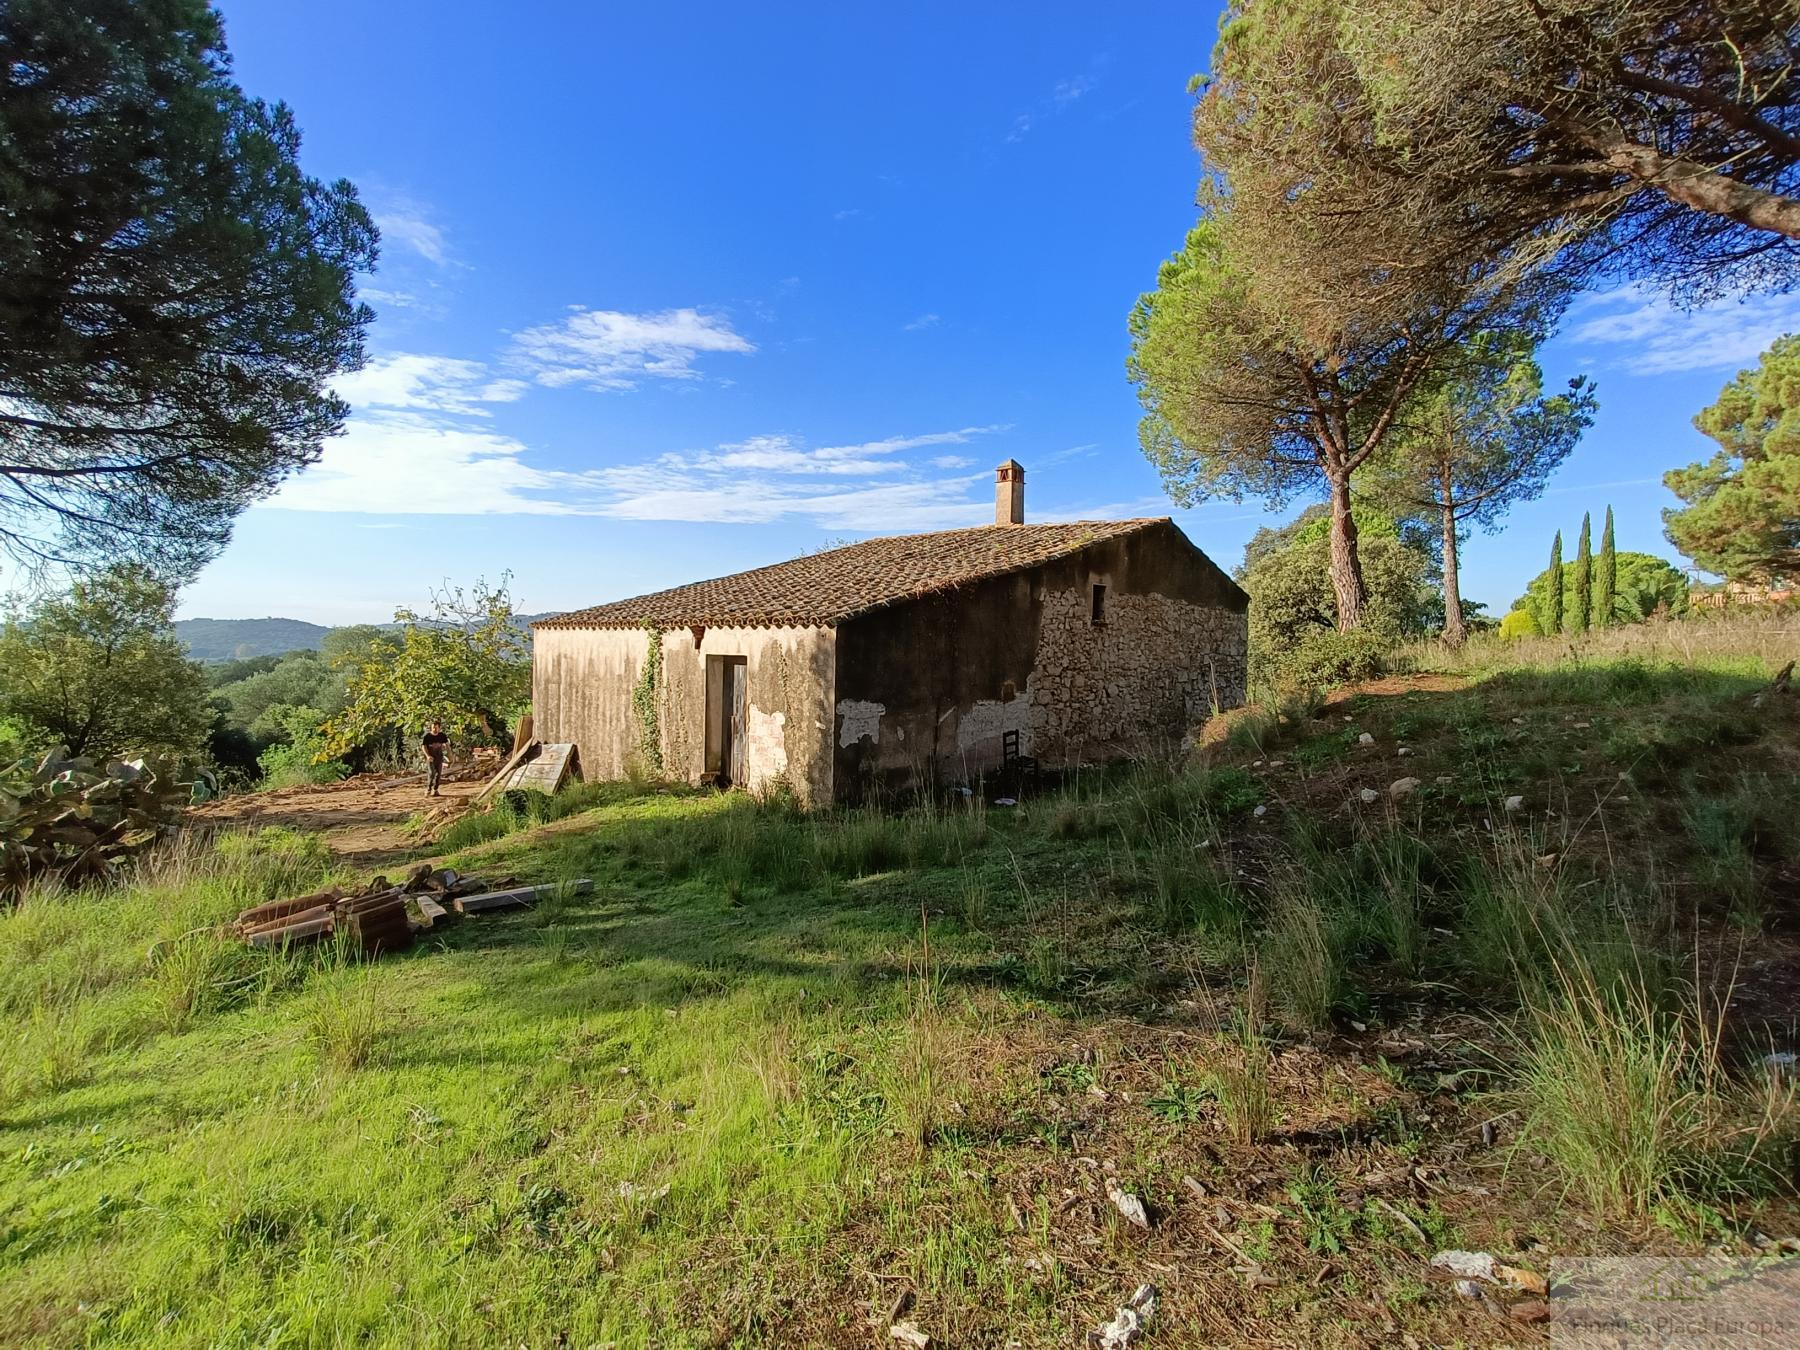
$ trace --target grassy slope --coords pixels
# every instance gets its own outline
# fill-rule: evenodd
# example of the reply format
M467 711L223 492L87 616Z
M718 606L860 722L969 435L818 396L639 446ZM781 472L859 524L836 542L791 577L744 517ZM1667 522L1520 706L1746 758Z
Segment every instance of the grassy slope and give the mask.
M1612 872L1778 954L1793 908L1796 721L1790 706L1748 713L1745 696L1767 664L1758 655L1669 672L1622 666L1511 672L1473 687L1362 700L1295 725L1242 730L1209 775L1101 778L1021 808L801 819L736 798L615 793L594 810L478 847L457 862L487 873L596 878L594 896L468 921L369 969L251 955L189 930L308 880L324 863L302 844L179 858L126 895L39 900L0 921L0 1000L15 1023L0 1130L0 1340L107 1344L868 1343L900 1289L917 1289L919 1323L952 1343L1064 1344L1149 1278L1163 1287L1165 1341L1260 1339L1380 1344L1406 1329L1429 1340L1492 1339L1489 1316L1427 1280L1421 1257L1440 1244L1490 1247L1542 1266L1539 1239L1559 1250L1684 1245L1763 1227L1792 1230L1785 1199L1719 1196L1622 1220L1566 1202L1536 1155L1481 1148L1507 980L1465 936L1483 907L1466 860L1503 850L1484 826L1508 792L1529 797L1518 856L1564 855L1569 901ZM1266 1136L1242 1142L1229 1127L1249 1055L1226 1033L1254 956L1282 999L1294 991L1285 888L1300 876L1336 957L1329 1026L1286 1035L1264 1061L1276 1119ZM1407 773L1425 783L1406 803L1362 807L1353 790ZM1132 1229L1104 1198L1109 1181L1145 1198L1155 1227ZM1408 917L1343 897L1388 891L1402 878ZM1708 823L1695 804L1735 793L1739 807Z

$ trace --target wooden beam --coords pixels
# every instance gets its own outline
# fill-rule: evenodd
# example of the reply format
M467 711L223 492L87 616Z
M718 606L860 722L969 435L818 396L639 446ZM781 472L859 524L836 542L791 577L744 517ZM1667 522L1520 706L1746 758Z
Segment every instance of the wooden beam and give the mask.
M584 879L573 882L521 887L455 899L452 903L457 912L464 914L508 907L526 907L565 888L570 894L583 895L590 893L594 887L591 880Z
M471 799L472 803L479 804L493 793L512 773L524 760L528 759L540 743L535 740L531 740L515 750L505 763Z
M333 919L328 916L275 929L261 931L249 935L246 940L251 946L279 948L289 944L315 940L331 932L333 925Z

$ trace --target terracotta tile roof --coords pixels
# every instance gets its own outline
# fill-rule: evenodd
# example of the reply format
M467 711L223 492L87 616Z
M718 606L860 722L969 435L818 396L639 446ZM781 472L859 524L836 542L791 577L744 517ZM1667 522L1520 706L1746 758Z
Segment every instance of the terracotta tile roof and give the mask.
M722 627L822 626L898 601L947 590L972 582L1030 568L1068 555L1099 542L1138 532L1168 518L992 526L874 539L764 567L551 617L532 624L533 628L635 628L647 622L666 629L697 626Z

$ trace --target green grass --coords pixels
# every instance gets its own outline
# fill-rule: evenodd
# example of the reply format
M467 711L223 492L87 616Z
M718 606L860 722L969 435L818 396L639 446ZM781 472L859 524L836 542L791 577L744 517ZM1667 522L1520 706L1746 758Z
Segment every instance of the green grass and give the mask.
M1546 1158L1562 1183L1600 1213L1628 1219L1658 1218L1679 1230L1702 1227L1708 1208L1782 1187L1800 1114L1793 1081L1764 1071L1734 1080L1726 1062L1722 1018L1691 991L1667 1007L1667 1000L1634 981L1620 983L1576 960L1558 961L1553 984L1535 996L1522 1033L1520 1082L1514 1098L1524 1120L1517 1148Z
M121 891L36 895L0 921L0 1001L26 1030L9 1051L0 1142L1 1326L52 1342L193 1344L443 1340L537 1342L554 1329L575 1341L686 1338L694 1306L760 1319L787 1294L755 1276L770 1268L844 1278L844 1223L889 1195L882 1171L897 1148L921 1158L954 1151L970 1028L1040 1014L1034 992L1004 972L1063 867L1050 804L993 817L982 807L809 817L745 798L620 791L531 835L516 829L450 861L466 871L596 879L593 896L557 898L533 913L472 920L367 968L322 951L252 952L219 936L215 925L247 905L322 883L329 867L305 842L275 831L187 849ZM973 1237L950 1246L928 1214L892 1210L882 1227L922 1254L921 1278L943 1286L987 1260ZM1135 785L1097 804L1108 825L1080 847L1102 866L1116 815L1144 810ZM1043 1321L1037 1292L993 1293L1025 1326ZM1185 786L1155 809L1169 822L1211 787ZM1095 922L1070 910L1064 938L1072 951ZM1004 929L1004 948L978 930L989 921ZM919 907L930 912L927 962Z
M1254 997L1249 1008L1239 1013L1232 1028L1221 1037L1210 1082L1225 1124L1239 1141L1249 1145L1264 1140L1273 1128L1275 1108L1268 1077L1273 1050L1257 1024Z
M253 953L217 930L238 909L325 882L334 865L314 841L280 831L191 840L148 861L127 886L66 895L43 887L0 919L0 1010L14 1027L0 1063L0 1340L55 1345L805 1344L867 1341L901 1282L917 1291L921 1323L949 1343L1061 1344L1108 1317L1143 1269L1190 1259L1187 1175L1230 1197L1271 1178L1232 1236L1283 1285L1265 1294L1218 1266L1167 1289L1159 1339L1216 1343L1275 1307L1354 1310L1390 1291L1423 1341L1471 1341L1484 1332L1461 1303L1409 1287L1418 1241L1339 1178L1468 1166L1471 1124L1438 1059L1477 1063L1527 1107L1529 1150L1551 1160L1550 1191L1524 1160L1468 1178L1470 1242L1553 1223L1561 1197L1607 1215L1679 1217L1770 1202L1789 1112L1682 1008L1676 945L1716 862L1766 911L1793 855L1789 723L1768 717L1727 767L1703 755L1652 776L1638 734L1691 707L1734 729L1740 679L1544 670L1353 709L1380 741L1372 752L1310 706L1221 748L1211 768L1127 767L1003 809L970 802L801 814L789 802L620 783L513 801L451 827L448 862L477 875L594 880L594 890L432 931L410 952L365 966L332 949ZM1342 1049L1353 1018L1431 1034L1431 1068L1380 1074ZM1144 1235L1085 1200L1103 1165L1148 1197L1159 1225ZM1346 810L1346 783L1405 772L1425 778L1416 809ZM1513 781L1560 809L1507 820L1495 792ZM1322 1255L1352 1265L1356 1297L1313 1284ZM1630 808L1585 804L1632 773ZM1461 738L1478 722L1491 730L1477 766ZM1594 1099L1622 1105L1597 1123L1576 1110ZM1433 1215L1430 1238L1456 1246L1450 1219ZM1480 1051L1455 1049L1472 1027L1494 1034ZM1644 1146L1635 1118L1672 1122Z

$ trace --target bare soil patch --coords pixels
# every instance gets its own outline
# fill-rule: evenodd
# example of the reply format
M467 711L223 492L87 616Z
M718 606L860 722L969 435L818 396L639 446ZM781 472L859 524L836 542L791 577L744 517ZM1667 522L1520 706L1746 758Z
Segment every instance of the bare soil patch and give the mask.
M424 774L360 774L332 785L300 787L229 796L196 808L193 814L200 821L251 827L280 826L318 835L339 858L356 867L382 867L420 852L420 842L405 829L415 814L434 808L463 806L478 792L495 767L491 758L482 758L446 777L437 799L427 796Z

